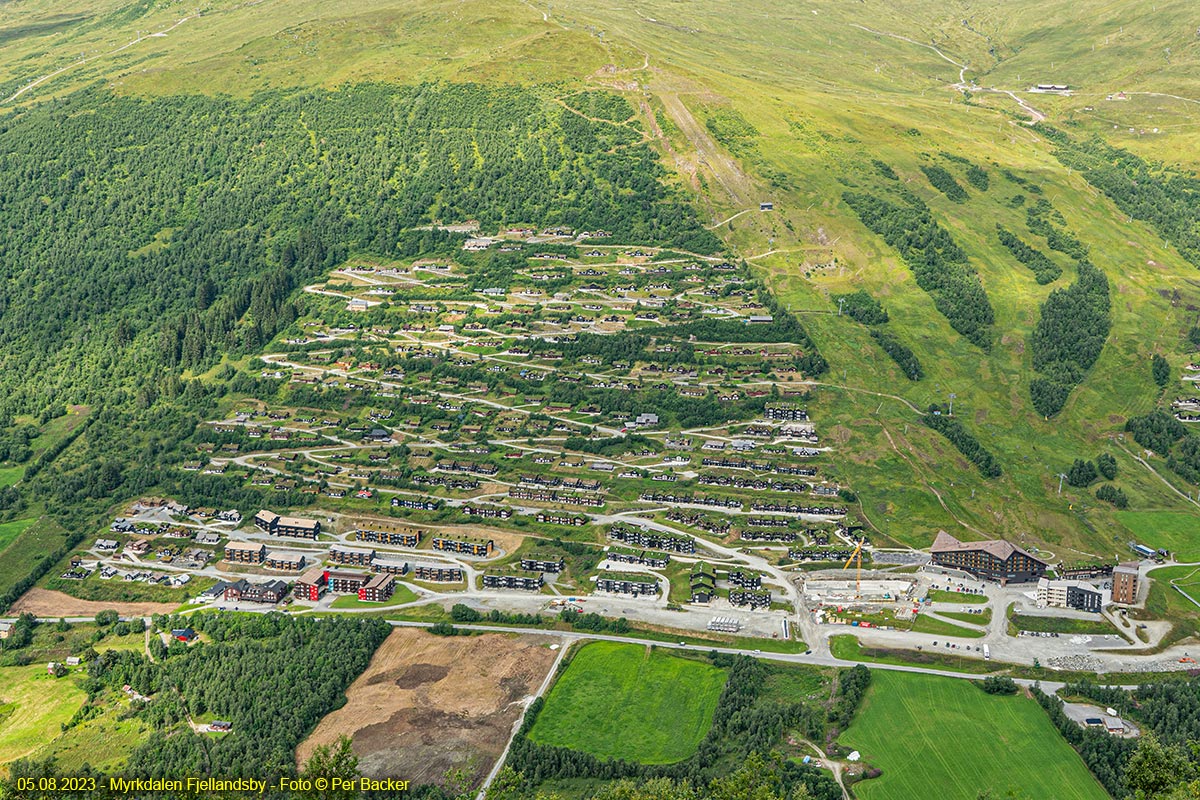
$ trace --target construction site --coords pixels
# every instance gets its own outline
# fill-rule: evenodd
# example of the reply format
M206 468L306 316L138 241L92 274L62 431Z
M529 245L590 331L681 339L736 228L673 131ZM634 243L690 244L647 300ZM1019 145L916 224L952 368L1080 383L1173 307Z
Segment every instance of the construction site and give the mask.
M917 580L883 573L876 575L868 573L859 578L842 572L807 575L799 583L805 601L811 608L826 605L911 605L916 594Z

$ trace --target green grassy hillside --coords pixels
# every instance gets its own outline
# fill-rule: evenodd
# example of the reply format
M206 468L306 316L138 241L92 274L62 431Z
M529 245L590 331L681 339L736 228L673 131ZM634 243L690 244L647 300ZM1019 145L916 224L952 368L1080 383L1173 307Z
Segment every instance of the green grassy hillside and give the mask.
M81 0L70 5L31 0L0 8L0 108L18 109L85 88L134 97L216 92L246 98L261 90L317 86L339 91L356 82L472 81L533 86L551 104L586 86L622 93L635 107L637 126L707 224L761 272L801 319L832 366L812 404L822 435L837 446L867 522L894 540L923 546L940 527L968 536L1003 535L1067 558L1112 558L1130 535L1092 489L1059 489L1058 477L1076 459L1113 454L1131 510L1197 513L1196 490L1122 434L1124 422L1183 391L1174 381L1161 393L1149 374L1151 353L1164 354L1176 370L1190 358L1184 339L1200 305L1200 274L1148 223L1132 220L1077 172L1062 166L1042 131L1025 124L1040 117L1079 141L1096 133L1145 157L1195 167L1200 103L1200 45L1189 3L1011 2L992 12L967 2L815 0L800 7L783 0L714 3L512 0L246 3L216 0L197 10L178 3ZM1026 209L1044 197L1109 281L1112 327L1099 357L1051 420L1033 410L1031 338L1047 296L1077 280L1076 265L1030 228ZM984 348L957 332L893 247L867 228L843 199L846 192L902 194L923 202L977 272L994 318ZM864 289L883 303L891 319L880 330L912 352L925 377L911 382L864 325L837 313L832 295ZM985 479L946 439L918 422L919 413L952 395L958 419L1000 463L1002 476ZM997 222L1045 254L1062 272L1045 285L997 239ZM1025 92L1038 81L1071 84L1070 96ZM948 172L963 194L930 183L939 169ZM769 198L776 210L760 214L757 203Z

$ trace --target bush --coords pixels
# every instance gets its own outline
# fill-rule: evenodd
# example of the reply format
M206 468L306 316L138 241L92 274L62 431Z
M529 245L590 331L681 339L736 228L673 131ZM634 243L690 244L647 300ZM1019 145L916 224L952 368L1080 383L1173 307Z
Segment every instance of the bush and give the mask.
M477 622L482 618L482 614L478 611L464 604L458 603L451 608L451 617L455 622L466 623Z
M1128 505L1128 501L1126 496L1122 490L1110 484L1104 484L1097 489L1095 495L1097 499L1111 503L1118 509L1125 509Z
M1096 467L1099 473L1107 480L1113 480L1116 476L1118 472L1118 466L1114 457L1111 454L1105 453L1098 456L1096 460Z
M925 174L931 184L946 195L952 201L958 203L964 202L969 198L966 192L957 182L948 170L936 165L926 166L922 165L921 169Z
M1166 359L1157 353L1152 356L1152 376L1156 384L1160 387L1165 387L1170 379L1170 366Z
M920 381L924 376L922 365L913 351L887 332L876 329L870 329L870 335L901 369L910 381Z
M888 322L889 316L880 302L864 290L859 290L853 293L833 295L832 299L841 304L842 312L857 321L865 325L874 325Z
M975 164L971 164L966 171L966 179L973 187L982 192L988 191L990 185L990 180L987 171Z
M985 449L975 437L956 418L943 414L935 414L932 407L930 412L921 417L921 422L942 434L966 457L976 465L983 476L991 478L998 477L1003 473L999 463L991 453Z
M1076 459L1067 473L1067 481L1071 486L1080 487L1086 487L1096 480L1098 476L1095 465L1091 462L1080 459Z
M115 624L120 619L117 611L110 609L106 609L99 612L95 615L95 623L101 627L106 627Z
M1019 262L1026 266L1034 273L1037 283L1044 285L1052 282L1062 275L1062 268L1052 261L1043 253L1032 247L1001 225L997 224L997 232L999 240Z
M1013 679L1005 676L991 676L980 682L980 688L986 693L994 695L1010 695L1015 694L1018 690L1018 686Z

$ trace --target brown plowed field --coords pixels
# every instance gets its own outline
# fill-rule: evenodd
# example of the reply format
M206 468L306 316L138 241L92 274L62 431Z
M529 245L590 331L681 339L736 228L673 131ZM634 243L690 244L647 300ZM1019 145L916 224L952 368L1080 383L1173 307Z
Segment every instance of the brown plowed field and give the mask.
M28 591L17 600L9 610L12 615L28 612L42 618L90 616L102 610L113 609L123 616L144 616L156 614L168 614L178 607L177 603L132 602L134 603L82 600L58 591L34 587Z
M449 770L471 767L477 785L502 752L524 705L520 702L537 690L556 656L547 646L554 641L544 636L515 636L499 634L465 637L437 637L419 629L402 628L394 630L376 653L366 671L349 687L347 705L325 717L297 752L297 763L301 765L318 745L333 743L341 734L351 737L361 773L370 777L393 777L412 781L413 785L440 782Z

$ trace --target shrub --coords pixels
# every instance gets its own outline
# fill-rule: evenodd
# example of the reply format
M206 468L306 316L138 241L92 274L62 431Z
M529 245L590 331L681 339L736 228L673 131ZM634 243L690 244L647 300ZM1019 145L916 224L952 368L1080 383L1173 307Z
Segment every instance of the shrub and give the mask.
M1165 387L1170 379L1170 366L1166 359L1157 353L1152 356L1152 376L1156 384L1161 387Z
M1119 509L1125 509L1128 505L1128 500L1123 490L1110 484L1104 484L1097 489L1095 495L1097 499L1108 502L1112 504Z
M981 682L980 687L985 693L996 695L1010 695L1015 694L1018 690L1018 686L1013 679L1005 676L990 676Z
M1103 453L1096 458L1096 467L1099 473L1107 480L1113 480L1116 476L1118 472L1118 466L1116 460L1111 454Z
M1076 459L1070 468L1067 472L1067 481L1071 486L1080 487L1086 487L1096 480L1098 476L1095 465L1091 462L1080 459Z

